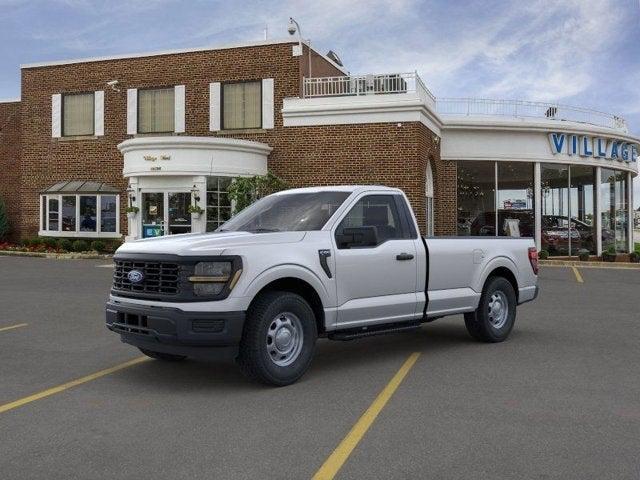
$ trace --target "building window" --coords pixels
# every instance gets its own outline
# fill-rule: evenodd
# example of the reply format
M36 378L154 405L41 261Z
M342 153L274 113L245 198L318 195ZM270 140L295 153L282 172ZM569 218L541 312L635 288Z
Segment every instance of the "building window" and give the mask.
M524 237L534 238L535 234L534 197L534 167L532 163L518 162L497 162L497 213L497 227L499 236Z
M222 110L223 114L222 129L254 129L262 127L262 84L259 80L254 82L228 83L223 85L223 102Z
M94 134L94 121L95 117L94 112L95 104L93 91L92 93L67 94L63 95L62 136L88 136Z
M601 173L600 198L601 205L602 237L602 250L605 252L613 247L616 252L628 252L628 224L629 218L627 202L628 190L627 173L625 172L602 168Z
M576 255L580 249L588 250L590 254L597 254L597 223L595 217L595 200L597 195L596 174L596 170L594 167L575 165L570 165L570 185L569 202L570 216L573 226L578 232L580 237L578 242L571 241L571 247L572 255Z
M496 167L495 162L479 161L458 161L457 166L457 211L458 235L487 236L496 236L496 210L495 205L496 193Z
M175 90L172 86L171 88L151 89L138 90L138 133L165 133L174 132L175 128Z
M231 177L207 177L206 222L206 232L215 231L218 227L231 218L231 211L232 209L231 202L227 194L228 188L232 180Z
M82 195L78 194L42 194L41 199L41 206L43 210L40 215L43 219L41 234L54 236L85 237L115 237L119 236L118 220L119 216L119 199L117 195L109 194Z

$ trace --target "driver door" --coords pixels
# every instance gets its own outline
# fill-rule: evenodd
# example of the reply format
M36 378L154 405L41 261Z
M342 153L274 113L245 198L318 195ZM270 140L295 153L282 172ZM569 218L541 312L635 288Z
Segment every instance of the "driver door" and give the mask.
M405 201L400 195L388 194L369 194L360 198L340 222L334 233L338 315L338 328L349 328L363 325L411 320L415 317L417 273L416 245L405 219L401 218L396 199Z

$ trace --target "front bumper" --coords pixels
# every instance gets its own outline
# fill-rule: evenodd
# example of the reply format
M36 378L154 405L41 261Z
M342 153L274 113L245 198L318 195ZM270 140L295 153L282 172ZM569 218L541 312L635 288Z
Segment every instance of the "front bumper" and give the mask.
M106 305L106 325L108 329L121 335L121 340L136 347L153 351L209 359L236 358L245 320L245 311L227 312L190 312L171 307L149 306L127 304L111 300Z

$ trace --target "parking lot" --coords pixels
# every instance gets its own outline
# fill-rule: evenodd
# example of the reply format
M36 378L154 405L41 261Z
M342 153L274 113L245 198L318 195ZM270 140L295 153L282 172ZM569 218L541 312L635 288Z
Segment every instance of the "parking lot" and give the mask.
M508 342L491 345L477 343L467 336L461 315L427 324L418 332L341 342L320 341L312 368L299 383L277 390L248 382L232 364L174 363L140 359L141 355L104 328L103 310L112 271L103 261L0 257L0 477L4 479L125 479L243 479L302 479L335 469L338 478L570 479L640 479L640 300L640 270L579 269L548 267L542 268L540 299L519 309L515 328ZM404 364L406 376L394 387L385 389ZM340 444L343 464L330 456Z

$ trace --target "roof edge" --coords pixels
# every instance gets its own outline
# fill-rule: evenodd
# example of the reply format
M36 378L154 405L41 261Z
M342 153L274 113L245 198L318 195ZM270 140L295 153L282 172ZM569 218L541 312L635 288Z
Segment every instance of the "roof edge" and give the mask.
M231 49L286 44L293 44L298 43L298 40L291 38L286 39L279 39L237 43L233 44L225 44L218 46L212 46L177 49L170 49L158 51L145 52L91 57L52 61L29 63L20 65L21 70L56 66L117 60L122 60L158 56L200 52ZM345 73L347 73L345 68L339 66L325 55L319 52L314 47L309 48L331 64ZM309 46L309 42L303 40L304 45Z
M21 102L21 98L19 97L15 98L12 98L0 99L0 104L5 103L17 103Z

